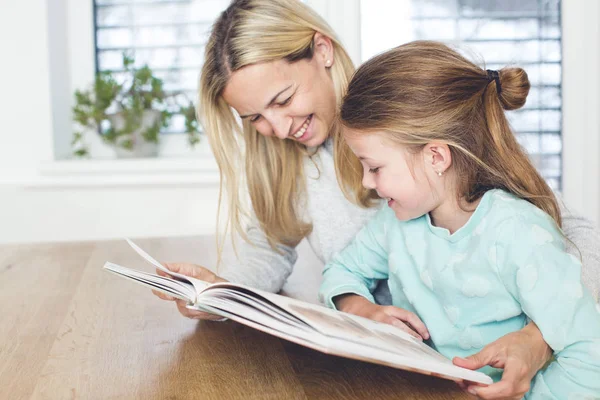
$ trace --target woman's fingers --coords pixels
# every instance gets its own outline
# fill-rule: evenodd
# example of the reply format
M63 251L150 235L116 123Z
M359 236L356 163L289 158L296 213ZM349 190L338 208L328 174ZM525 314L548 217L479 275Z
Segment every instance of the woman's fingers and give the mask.
M524 369L518 359L513 360L508 359L504 369L501 381L486 387L469 386L467 390L472 394L476 394L479 398L487 400L498 399L520 399L530 390L530 379L526 369Z
M187 308L187 304L185 301L177 299L175 301L178 309L181 314L186 317L191 319L214 320L220 320L224 318L221 316L204 312Z
M172 296L165 294L164 293L157 290L152 289L152 293L163 300L172 301L176 300L176 298Z
M165 272L160 269L156 268L156 271L157 275L162 276L169 277L169 275Z
M183 262L169 262L167 263L163 263L164 266L171 271L201 280L207 282L211 283L222 282L227 282L213 272L206 268L195 264ZM157 269L157 273L164 276L168 276L168 274L162 271Z
M485 347L484 349L477 353L472 355L465 358L458 357L454 357L452 361L454 364L460 367L472 370L476 370L492 363L492 353L488 351L487 352Z
M163 263L164 266L170 271L198 279L209 283L222 282L227 282L215 274L211 271L203 267L189 263L176 262L174 263ZM164 300L175 301L179 312L184 316L192 319L215 320L222 320L221 316L187 308L187 303L184 301L156 290L152 290L153 294ZM158 269L156 271L159 275L169 277L168 273Z
M487 400L506 399L521 399L529 391L532 378L537 371L531 364L534 358L528 349L535 347L528 342L529 336L521 332L514 332L503 337L485 347L479 352L463 359L456 357L452 360L455 365L466 368L476 370L486 365L504 369L501 381L487 386L478 385L471 382L466 382L468 386L467 391L481 399Z
M477 398L486 400L507 399L516 399L514 400L522 399L525 394L529 389L528 385L526 390L521 390L525 386L520 387L508 381L502 381L486 387L471 386L466 390L471 394L477 396Z
M424 323L420 319L417 315L407 310L392 306L390 306L385 309L386 314L396 318L406 323L416 332L424 339L429 339L429 333Z

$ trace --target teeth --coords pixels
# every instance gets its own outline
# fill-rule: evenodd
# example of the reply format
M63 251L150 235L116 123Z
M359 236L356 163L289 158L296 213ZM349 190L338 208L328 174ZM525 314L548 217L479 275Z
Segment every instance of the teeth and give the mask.
M296 138L299 138L304 135L311 121L312 117L312 116L313 115L309 116L301 127L296 134L292 135Z

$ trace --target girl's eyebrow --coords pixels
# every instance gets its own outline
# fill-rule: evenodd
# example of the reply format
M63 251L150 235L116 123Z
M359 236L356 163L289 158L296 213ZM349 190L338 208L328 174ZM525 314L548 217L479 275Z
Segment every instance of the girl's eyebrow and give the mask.
M277 93L270 101L265 108L267 108L271 106L275 103L277 98L283 93L291 88L294 85L289 85L289 86ZM240 116L241 119L245 119L255 114L248 114L250 115L246 115Z

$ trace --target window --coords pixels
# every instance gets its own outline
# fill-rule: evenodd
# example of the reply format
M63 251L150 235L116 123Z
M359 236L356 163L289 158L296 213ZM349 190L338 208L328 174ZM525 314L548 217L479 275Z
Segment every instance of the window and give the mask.
M507 114L521 144L526 148L532 160L551 187L560 190L562 186L561 165L562 143L562 98L561 87L562 65L560 0L381 0L377 2L361 0L361 55L363 61L380 52L406 42L419 39L436 40L459 45L473 61L483 57L489 69L499 69L508 65L522 66L527 72L532 86L525 106L521 110L512 111Z
M94 4L96 63L96 71L122 72L122 55L124 51L129 52L134 55L137 67L146 64L154 71L155 75L163 80L167 91L183 93L184 99L196 101L199 75L204 55L204 47L213 22L229 4L230 0L96 0ZM172 118L169 126L161 131L164 140L171 136L183 136L185 119L180 114ZM172 148L168 153L174 153Z

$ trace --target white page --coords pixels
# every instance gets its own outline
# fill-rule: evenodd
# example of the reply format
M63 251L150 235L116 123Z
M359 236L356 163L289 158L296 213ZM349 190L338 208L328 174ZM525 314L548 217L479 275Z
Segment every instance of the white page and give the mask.
M129 239L125 238L128 244L143 258L151 264L157 268L171 276L192 284L196 290L196 293L199 293L209 285L209 283L181 274L171 271L165 267L159 262L152 257L146 252Z
M186 301L194 301L197 295L193 286L189 283L178 281L148 273L127 268L110 262L106 262L103 267L105 269L120 276L130 279L137 283L153 288L169 295L174 296Z
M202 302L208 297L215 297L221 299L231 299L231 301L238 303L242 303L245 305L256 309L272 318L277 319L284 323L303 329L307 328L309 326L292 315L267 303L240 291L235 291L231 289L219 288L214 288L203 293L211 296L201 296L197 301Z
M255 319L253 315L241 315L227 311L231 303L224 303L217 298L207 299L207 303L204 310L224 316L242 324L301 345L329 354L366 361L409 370L431 375L438 375L443 378L456 380L461 379L487 384L493 383L490 377L482 373L461 368L453 365L449 365L433 358L422 355L404 354L398 354L398 349L388 349L374 348L363 342L352 343L342 339L304 331L277 323L271 324L260 316Z

